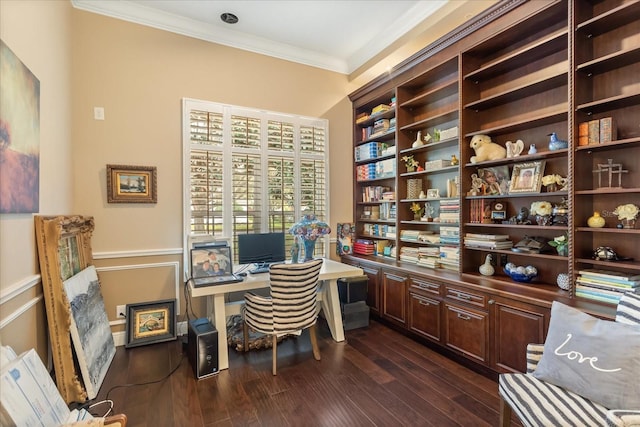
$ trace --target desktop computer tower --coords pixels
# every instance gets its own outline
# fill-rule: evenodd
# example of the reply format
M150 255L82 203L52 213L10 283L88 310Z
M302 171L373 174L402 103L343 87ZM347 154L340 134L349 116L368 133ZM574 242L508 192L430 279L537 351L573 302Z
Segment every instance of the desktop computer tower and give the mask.
M191 320L188 325L188 337L187 348L188 358L197 379L201 379L212 375L218 372L218 332L207 318L198 318L200 319Z

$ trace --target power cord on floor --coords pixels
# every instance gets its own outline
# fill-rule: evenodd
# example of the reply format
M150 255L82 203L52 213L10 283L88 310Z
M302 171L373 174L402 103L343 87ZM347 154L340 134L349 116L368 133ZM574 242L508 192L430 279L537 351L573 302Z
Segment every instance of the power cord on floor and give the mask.
M173 374L175 373L180 366L184 358L184 353L181 353L180 359L178 363L168 374L161 378L156 380L146 382L138 383L130 383L121 385L117 385L112 387L107 391L106 396L104 402L112 402L111 411L113 408L113 402L109 398L110 393L114 390L120 388L148 385L162 382L169 378Z

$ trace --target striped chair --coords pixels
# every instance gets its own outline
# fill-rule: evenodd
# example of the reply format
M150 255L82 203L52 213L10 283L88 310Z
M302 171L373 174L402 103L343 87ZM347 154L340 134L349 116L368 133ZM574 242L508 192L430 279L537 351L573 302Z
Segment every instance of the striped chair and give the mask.
M527 373L511 374L503 374L499 375L500 415L500 426L505 427L510 425L511 413L514 411L525 427L570 426L588 427L593 426L609 426L613 427L632 426L640 426L640 408L631 408L627 410L620 408L606 408L579 395L549 383L540 380L530 375L536 368L542 356L544 346L540 344L529 344L527 348ZM628 293L622 297L617 307L616 322L634 325L640 325L640 295Z
M275 264L270 266L270 297L265 297L250 293L245 294L245 303L242 313L244 321L243 330L245 351L248 351L248 328L272 336L273 359L272 364L272 373L276 376L277 344L277 336L298 333L309 327L314 359L321 360L316 334L318 277L323 263L322 258L308 262L295 264Z

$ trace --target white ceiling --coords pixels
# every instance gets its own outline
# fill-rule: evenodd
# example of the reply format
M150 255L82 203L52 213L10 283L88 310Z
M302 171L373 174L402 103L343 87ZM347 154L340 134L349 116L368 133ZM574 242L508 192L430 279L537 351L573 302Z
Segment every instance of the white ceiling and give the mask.
M245 50L346 74L353 72L408 32L428 19L437 20L439 11L455 3L456 8L464 7L465 3L477 0L288 0L280 1L256 0L70 0L76 8ZM239 22L233 25L222 22L220 14L230 12L238 16Z

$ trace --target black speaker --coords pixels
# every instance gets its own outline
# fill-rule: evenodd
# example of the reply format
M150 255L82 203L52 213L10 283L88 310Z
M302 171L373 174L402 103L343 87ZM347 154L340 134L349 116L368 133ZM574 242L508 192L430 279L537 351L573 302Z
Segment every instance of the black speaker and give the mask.
M187 349L188 357L196 378L201 379L212 375L218 372L218 332L207 318L199 318L189 322L188 329L188 338Z

